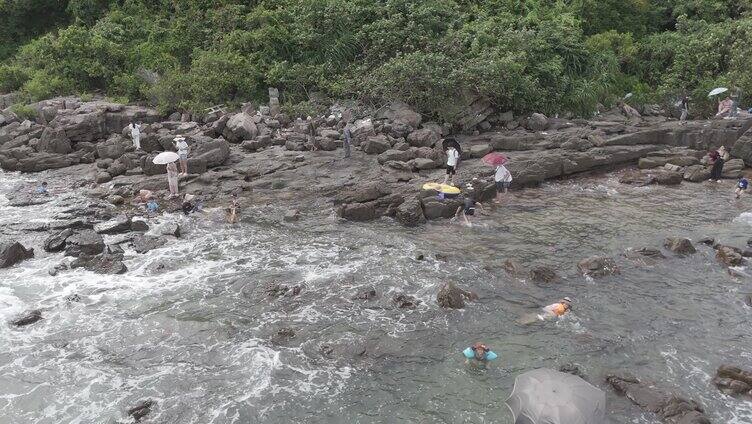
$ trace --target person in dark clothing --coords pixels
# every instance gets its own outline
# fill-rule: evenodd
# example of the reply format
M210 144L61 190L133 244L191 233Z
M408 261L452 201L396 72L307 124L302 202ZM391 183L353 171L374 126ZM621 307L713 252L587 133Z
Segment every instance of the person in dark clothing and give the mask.
M345 127L343 133L343 146L345 154L344 153L344 158L349 158L351 154L351 147L352 135L350 127L350 126L349 122Z
M688 117L689 105L689 97L687 96L683 96L681 100L680 106L681 110L681 115L680 120L681 124L685 124Z
M712 151L708 154L713 166L711 170L710 181L720 182L722 175L723 168L725 161L729 159L729 155L725 148L725 146L721 146L717 151Z
M482 207L483 205L475 200L475 196L473 192L473 187L468 184L466 192L468 193L465 197L464 201L464 205L459 207L456 212L455 217L456 218L462 217L466 226L473 227L467 216L471 216L475 215L476 207Z

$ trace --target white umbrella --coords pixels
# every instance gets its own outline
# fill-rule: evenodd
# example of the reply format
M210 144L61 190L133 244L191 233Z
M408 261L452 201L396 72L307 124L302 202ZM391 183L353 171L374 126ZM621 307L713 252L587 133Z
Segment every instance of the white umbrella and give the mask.
M714 89L709 92L708 97L711 97L725 92L728 91L728 88L723 87L719 87Z
M179 159L179 155L177 153L168 151L169 152L163 152L158 154L153 160L154 164L162 165L171 163L176 161Z
M506 401L515 419L515 424L603 424L605 419L605 393L579 377L549 369L542 368L526 372L517 376L512 394Z

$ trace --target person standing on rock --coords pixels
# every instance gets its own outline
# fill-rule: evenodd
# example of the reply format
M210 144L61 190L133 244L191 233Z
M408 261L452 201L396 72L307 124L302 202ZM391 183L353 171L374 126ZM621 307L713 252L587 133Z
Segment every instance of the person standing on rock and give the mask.
M682 125L686 124L686 121L688 117L689 103L689 97L685 95L686 96L683 96L680 102L681 114L680 118L680 122Z
M311 151L317 151L318 147L316 143L316 129L314 121L312 117L308 115L307 120L307 128L309 147Z
M189 152L189 146L186 141L185 137L179 136L174 139L175 141L174 145L178 153L181 171L181 175L188 175L188 164L187 159Z
M132 122L131 121L128 127L130 131L133 143L134 149L137 150L141 150L140 141L140 134L141 124Z
M723 168L725 161L729 159L729 155L725 148L725 146L721 146L717 151L711 151L709 155L710 159L713 160L713 164L709 181L713 181L720 182L721 180Z
M228 223L232 224L236 223L240 207L240 202L237 193L233 193L231 198L231 202L230 206L227 211L228 212L227 219Z
M494 178L496 189L497 194L494 203L498 204L501 203L503 193L505 196L511 184L512 180L512 175L503 164L496 167Z
M345 127L343 131L343 146L345 154L344 153L344 158L349 158L351 154L351 150L352 132L351 134L350 124L348 123Z
M453 146L449 146L446 152L447 156L446 173L443 184L447 184L454 185L454 177L456 174L456 168L458 163L459 157L459 153Z
M168 183L170 194L170 198L174 198L179 195L178 188L178 178L179 174L178 169L174 161L166 165Z

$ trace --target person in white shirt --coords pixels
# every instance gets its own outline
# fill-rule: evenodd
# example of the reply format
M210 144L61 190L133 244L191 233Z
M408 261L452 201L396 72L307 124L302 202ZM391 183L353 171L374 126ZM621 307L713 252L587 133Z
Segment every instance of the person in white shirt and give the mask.
M447 156L446 175L443 184L447 184L448 181L450 185L454 185L453 180L456 173L456 169L459 157L459 153L453 146L449 146L446 152Z
M494 178L497 193L494 203L500 203L502 198L502 194L506 194L511 184L512 180L512 175L503 164L496 167Z
M140 141L140 131L141 125L133 122L131 122L128 127L131 133L134 148L137 150L141 150Z
M179 156L179 160L181 169L181 175L188 175L188 166L187 157L190 149L186 141L185 137L179 136L174 139L175 141L174 145L176 149Z

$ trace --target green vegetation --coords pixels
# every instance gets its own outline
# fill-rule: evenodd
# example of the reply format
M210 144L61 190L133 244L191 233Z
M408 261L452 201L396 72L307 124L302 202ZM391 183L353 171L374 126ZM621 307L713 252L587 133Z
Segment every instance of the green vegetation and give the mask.
M734 0L201 0L0 0L0 91L21 90L30 100L79 92L99 92L115 98L150 102L165 110L199 110L217 103L235 104L250 100L265 101L269 85L279 88L289 111L316 111L316 105L308 101L312 95L380 102L399 98L429 116L450 119L469 95L487 95L500 110L556 112L591 113L598 102L609 104L627 92L634 92L636 101L671 103L683 92L691 93L701 108L711 107L703 93L717 85L735 85L752 94L752 78L744 67L752 49L752 5Z
M16 104L11 107L11 111L16 114L19 118L23 119L27 119L31 120L37 117L37 111L30 106L21 104Z

